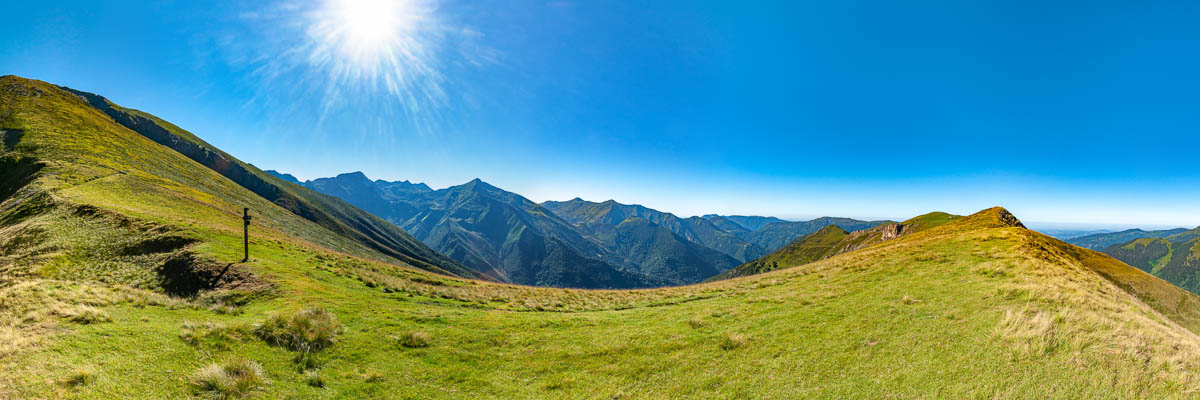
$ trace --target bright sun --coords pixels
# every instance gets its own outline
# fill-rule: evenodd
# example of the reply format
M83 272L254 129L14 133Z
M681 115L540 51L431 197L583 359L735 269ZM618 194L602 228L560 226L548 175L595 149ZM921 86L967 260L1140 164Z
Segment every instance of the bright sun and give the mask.
M404 75L394 77L403 79L415 68L423 67L428 50L428 32L431 10L418 0L326 0L320 9L313 14L308 32L317 48L312 56L321 58L313 61L338 66L338 73L352 75L357 78L376 78L395 73Z

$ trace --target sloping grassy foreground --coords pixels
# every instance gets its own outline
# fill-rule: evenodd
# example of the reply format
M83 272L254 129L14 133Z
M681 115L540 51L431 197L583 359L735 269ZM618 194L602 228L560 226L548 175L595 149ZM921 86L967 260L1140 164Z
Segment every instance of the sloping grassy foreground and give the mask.
M258 197L215 173L77 105L59 92L49 86L0 86L0 130L6 131L0 190L0 398L183 398L187 397L336 398L1189 398L1200 394L1198 297L1099 253L1080 249L1020 227L1006 210L995 208L802 266L706 284L650 290L597 291L523 287L445 277L398 264ZM238 206L246 202L262 210L251 263L241 264Z
M1061 243L1019 227L953 229L957 223L797 268L716 283L655 291L598 292L517 287L399 274L407 289L352 278L377 265L346 259L334 259L285 244L270 249L254 266L281 288L277 296L248 303L235 315L218 313L131 290L98 289L96 285L36 280L4 289L5 304L32 302L92 303L112 320L86 324L66 317L50 318L33 331L45 339L0 358L0 371L6 395L18 397L182 397L194 394L193 375L208 364L242 356L263 364L269 382L251 394L262 397L530 398L703 397L1187 398L1196 394L1198 349L1195 333L1195 297L1124 265L1104 265L1103 255L1085 254L1102 262L1089 266ZM345 325L335 344L315 354L318 365L307 375L298 370L293 351L271 346L248 332L271 314L316 305L328 307ZM230 330L228 337L189 343L184 336L203 323ZM236 252L236 237L227 237L207 245L205 251L228 256ZM1116 285L1091 267L1113 267L1134 278ZM457 284L491 298L478 300L452 294ZM1165 306L1160 313L1127 290ZM80 372L95 376L89 384L73 385ZM314 373L325 387L309 386ZM540 307L564 312L520 311ZM413 334L427 338L412 346ZM602 310L613 303L628 309Z

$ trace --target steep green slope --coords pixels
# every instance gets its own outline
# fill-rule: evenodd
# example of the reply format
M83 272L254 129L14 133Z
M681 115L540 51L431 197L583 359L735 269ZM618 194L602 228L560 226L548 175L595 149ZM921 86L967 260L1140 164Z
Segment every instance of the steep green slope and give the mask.
M860 249L905 235L921 231L947 223L961 217L941 212L933 212L899 223L889 223L848 233L837 225L828 225L815 233L798 239L778 250L753 261L743 264L708 280L713 281L756 274L778 269L802 265L840 254Z
M537 204L518 195L497 188L477 179L466 184L435 191L425 186L401 182L372 181L359 172L305 182L307 187L345 200L397 224L431 247L485 275L510 283L560 287L605 288L624 288L657 286L671 282L662 278L644 276L636 270L622 270L619 258L585 237L571 225Z
M1159 238L1141 238L1125 243L1112 245L1104 249L1105 253L1132 266L1143 270L1194 293L1200 293L1200 228L1179 233Z
M1175 229L1150 231L1146 231L1139 229L1133 229L1117 232L1102 233L1083 236L1064 240L1067 242L1082 247L1094 250L1103 250L1113 245L1125 243L1138 239L1147 238L1161 238L1186 232L1188 229L1180 228Z

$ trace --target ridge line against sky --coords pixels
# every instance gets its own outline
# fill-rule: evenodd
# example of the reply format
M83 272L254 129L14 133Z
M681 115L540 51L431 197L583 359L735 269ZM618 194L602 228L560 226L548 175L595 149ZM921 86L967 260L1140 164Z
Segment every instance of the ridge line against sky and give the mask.
M1136 4L998 1L903 4L892 2L757 2L753 4L677 1L638 4L571 1L495 3L437 0L192 3L92 2L70 0L54 4L24 3L7 6L19 18L0 27L0 74L14 74L96 93L171 121L245 161L308 179L361 169L376 179L422 181L441 188L478 178L534 200L617 199L687 216L711 213L798 217L832 216L900 218L935 210L964 214L1001 204L1026 221L1183 227L1200 226L1200 170L1193 161L1200 142L1199 54L1187 50L1200 45L1200 3L1177 1Z

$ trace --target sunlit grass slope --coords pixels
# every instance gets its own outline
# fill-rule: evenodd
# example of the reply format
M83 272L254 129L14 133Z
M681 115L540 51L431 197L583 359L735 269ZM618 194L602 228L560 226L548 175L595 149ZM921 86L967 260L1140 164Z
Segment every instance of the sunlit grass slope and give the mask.
M42 82L6 76L0 78L0 101L4 108L0 129L21 133L11 152L17 157L33 159L50 168L35 175L40 189L69 202L89 204L142 217L237 230L241 207L249 207L257 218L256 227L283 231L327 247L371 257L384 257L434 271L473 276L473 272L428 248L395 226L339 200L281 181L215 148L183 130L140 111L121 108L96 95L61 88Z
M795 240L778 250L712 277L707 281L714 281L762 273L783 268L793 267L813 262L873 245L881 242L941 225L961 217L942 212L932 212L899 223L888 222L871 228L848 232L837 225L828 225L818 231Z
M253 196L207 169L171 158L166 148L118 146L133 138L110 137L73 150L64 144L107 133L86 130L87 124L105 124L102 113L57 118L56 109L12 112L11 103L0 103L1 130L25 132L4 155L5 200L0 205L0 244L5 280L0 285L0 398L179 398L192 396L282 398L1191 398L1199 393L1198 297L1097 252L1080 249L1028 230L1001 208L990 209L802 266L699 285L645 290L572 290L515 286L447 277L391 263L286 212L264 215L252 262L242 265L239 279L182 296L165 296L162 268L180 250L224 266L240 258L240 233L227 196L254 202ZM183 248L174 242L159 237L188 238Z

